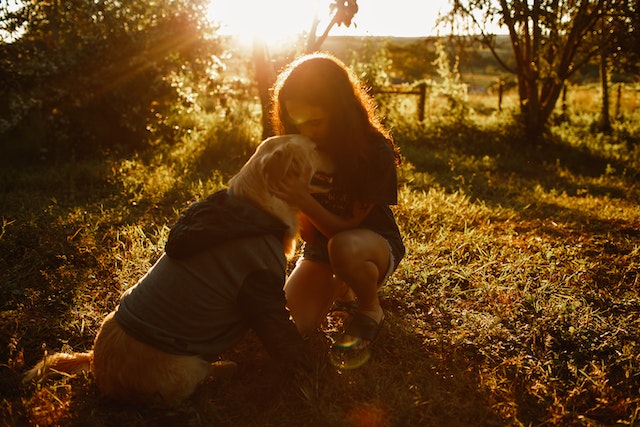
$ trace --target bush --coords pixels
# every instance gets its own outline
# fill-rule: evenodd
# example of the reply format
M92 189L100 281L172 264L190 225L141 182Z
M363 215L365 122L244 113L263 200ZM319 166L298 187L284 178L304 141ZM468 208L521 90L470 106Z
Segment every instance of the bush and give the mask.
M36 2L23 5L23 9L3 17L26 29L15 41L0 43L0 74L4 83L0 88L0 132L5 152L32 158L51 151L82 154L101 148L137 148L161 139L175 139L176 130L167 117L193 105L195 100L186 93L187 87L214 87L216 75L212 69L220 63L214 60L222 52L221 42L211 35L213 29L206 23L201 12L203 1L115 2L98 2L79 0L71 2Z

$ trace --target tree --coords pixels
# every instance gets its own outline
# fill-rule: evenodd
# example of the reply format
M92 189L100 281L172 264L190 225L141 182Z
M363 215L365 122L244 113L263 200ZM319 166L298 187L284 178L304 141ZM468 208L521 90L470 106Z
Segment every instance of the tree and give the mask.
M460 30L467 34L471 34L490 49L497 61L508 71L516 75L520 102L520 119L529 141L540 141L566 80L599 53L598 43L591 43L594 34L599 30L598 24L607 10L608 2L603 0L454 0L453 7L447 16L447 21L451 26L453 32ZM498 23L508 31L516 66L510 68L495 48L495 35L492 29Z
M336 25L340 26L344 24L347 28L352 25L352 21L358 10L357 0L337 0L329 5L330 11L332 18L320 37L317 36L317 29L319 22L317 15L314 19L311 30L308 36L306 52L309 53L319 50L323 43L326 39L331 29Z
M602 96L600 120L600 130L605 133L610 133L612 129L610 117L609 96L609 86L608 53L606 36L607 32L607 17L603 16L600 21L601 30L599 40L599 68L601 83L601 90Z
M268 47L264 41L258 38L254 38L253 45L253 56L256 75L256 79L262 110L262 121L263 129L262 136L265 138L273 135L273 130L271 126L269 118L270 102L270 94L269 90L275 81L276 74L269 53ZM322 34L318 38L317 31L320 20L316 16L312 24L311 29L307 36L305 52L310 53L319 50L326 39L331 29L336 25L340 26L344 25L348 27L352 24L353 19L358 10L357 0L336 0L329 5L331 17L330 21Z
M611 60L613 69L617 71L631 74L640 77L640 4L637 0L621 0L613 2L609 8L608 13L609 17L608 22L608 26L609 38L608 53Z
M610 71L634 74L638 74L640 70L640 49L640 21L637 1L631 0L622 0L616 1L612 0L607 8L606 13L602 18L600 23L599 44L600 48L599 65L602 94L602 98L599 129L605 133L610 133L612 129L609 105L609 77Z
M186 100L178 80L185 75L197 80L208 79L216 54L222 50L204 19L205 0L161 0L153 2L124 2L113 0L50 0L25 2L13 10L1 9L0 59L0 133L5 144L15 146L29 140L35 148L53 149L63 147L81 151L87 147L98 145L139 145L173 131L166 121L172 108Z

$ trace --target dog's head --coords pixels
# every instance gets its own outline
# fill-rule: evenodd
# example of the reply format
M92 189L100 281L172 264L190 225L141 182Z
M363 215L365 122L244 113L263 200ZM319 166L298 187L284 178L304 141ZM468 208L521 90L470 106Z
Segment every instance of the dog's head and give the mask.
M267 152L260 157L266 179L267 186L272 186L284 180L296 179L306 183L310 193L316 193L327 192L331 188L333 164L328 155L319 150L315 143L308 138L301 135L286 135L270 138L262 142L256 152Z
M261 142L252 156L236 175L230 179L229 184L230 191L236 196L250 200L267 212L279 218L289 226L290 232L286 239L294 241L297 233L297 221L295 208L271 194L271 188L284 180L299 179L307 185L310 193L328 192L332 182L331 175L334 169L333 163L327 155L318 149L315 143L307 137L300 135L284 135L269 138ZM291 242L284 242L288 253L292 252Z

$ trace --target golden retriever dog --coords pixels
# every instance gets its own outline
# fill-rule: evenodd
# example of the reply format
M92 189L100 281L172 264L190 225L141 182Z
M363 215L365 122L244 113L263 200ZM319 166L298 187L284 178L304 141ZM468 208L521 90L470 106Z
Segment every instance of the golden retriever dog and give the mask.
M287 260L294 252L298 229L296 209L272 194L271 189L279 183L299 179L313 192L328 191L319 184L332 171L332 164L311 140L299 135L285 135L266 139L236 175L229 180L228 189L221 190L187 208L172 228L163 255L137 283L123 294L116 309L106 316L97 334L92 351L72 354L58 353L47 356L23 376L25 382L44 378L52 373L91 372L99 391L110 398L127 403L144 403L154 398L171 405L189 397L204 380L221 372L229 365L219 362L220 355L238 342L247 330L253 329L271 356L292 366L309 364L302 338L289 318L283 291Z

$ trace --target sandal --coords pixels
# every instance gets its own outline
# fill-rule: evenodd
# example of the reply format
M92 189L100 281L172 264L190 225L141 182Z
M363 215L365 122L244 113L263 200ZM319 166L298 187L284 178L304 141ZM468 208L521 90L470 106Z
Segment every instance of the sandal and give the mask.
M371 344L377 339L381 330L385 319L384 313L379 323L370 317L358 312L353 317L345 329L345 334L354 337L367 341Z
M340 369L355 369L365 364L371 356L370 347L375 341L379 335L385 320L384 315L379 323L368 316L358 312L353 317L347 326L344 333L338 339L334 341L329 352L329 361L336 367Z

